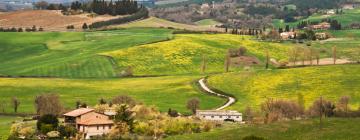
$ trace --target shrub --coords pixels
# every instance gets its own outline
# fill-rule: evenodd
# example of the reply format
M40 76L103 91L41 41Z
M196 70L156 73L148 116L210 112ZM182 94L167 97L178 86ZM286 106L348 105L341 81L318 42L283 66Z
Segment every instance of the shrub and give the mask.
M121 96L117 96L112 99L112 103L115 104L120 104L118 105L123 104L125 104L130 106L131 107L132 107L136 105L136 101L132 98L130 96L124 95L119 95Z
M281 100L277 100L269 99L261 105L261 109L265 114L265 119L266 122L270 122L277 121L277 120L285 118L292 119L301 115L302 111L301 107L296 103L291 101Z
M243 140L265 140L265 138L259 136L249 135L251 136L247 136L242 139Z
M39 118L39 120L38 120L36 125L38 130L42 130L40 131L44 133L42 134L47 134L45 133L55 130L58 126L59 121L58 120L56 116L54 115L53 115L47 114L49 115L44 115Z

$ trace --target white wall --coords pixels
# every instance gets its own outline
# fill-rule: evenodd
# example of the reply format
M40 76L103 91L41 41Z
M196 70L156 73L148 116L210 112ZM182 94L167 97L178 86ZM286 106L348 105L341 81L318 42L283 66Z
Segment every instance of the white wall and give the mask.
M232 119L232 120L241 122L242 120L242 116L226 116L222 115L224 116L216 115L211 116L209 115L204 115L202 116L197 116L200 117L202 119L209 120L220 121L224 121L226 119Z

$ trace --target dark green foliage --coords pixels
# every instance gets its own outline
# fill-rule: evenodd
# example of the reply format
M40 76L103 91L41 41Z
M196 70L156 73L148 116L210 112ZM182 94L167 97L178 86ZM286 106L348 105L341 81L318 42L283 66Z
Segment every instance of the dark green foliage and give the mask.
M243 140L265 140L265 138L257 136L251 135L249 136L247 136L242 139Z
M59 122L56 116L54 115L45 115L41 116L37 122L36 127L37 125L37 129L41 131L43 134L47 134L46 133L57 129Z
M136 13L139 10L138 7L137 1L129 0L123 0L121 1L119 0L115 2L111 1L109 2L102 0L93 0L93 2L91 4L91 11L97 14L102 15L106 14L113 15L123 15Z
M174 117L178 117L179 115L177 111L175 110L171 110L173 109L169 108L168 113L169 116Z
M115 117L114 118L115 122L117 123L121 122L125 122L129 127L131 132L133 131L134 127L134 117L133 113L130 109L128 105L123 104L118 108L117 108Z
M141 9L139 10L134 14L130 16L127 16L122 18L112 19L112 20L96 22L90 25L89 27L90 29L103 27L106 26L116 24L120 24L125 23L136 20L144 18L147 18L148 16L148 11L145 7L141 7L143 8L139 8Z
M66 126L62 125L58 127L58 132L59 130L60 136L61 138L66 137L72 137L76 136L77 131L75 127L71 126L66 125L68 126Z

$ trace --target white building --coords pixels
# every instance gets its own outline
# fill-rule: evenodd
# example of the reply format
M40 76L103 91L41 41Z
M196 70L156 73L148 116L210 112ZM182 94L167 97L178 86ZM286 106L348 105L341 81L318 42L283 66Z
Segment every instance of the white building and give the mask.
M218 121L227 121L225 120L233 121L242 122L242 114L236 111L216 110L197 110L196 115L198 117L201 119L207 120Z

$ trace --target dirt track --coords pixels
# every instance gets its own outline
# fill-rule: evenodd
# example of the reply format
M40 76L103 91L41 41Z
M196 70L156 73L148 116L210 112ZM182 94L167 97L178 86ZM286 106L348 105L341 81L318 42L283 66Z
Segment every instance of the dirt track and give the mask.
M34 25L38 27L43 27L45 31L66 31L66 26L70 25L74 25L76 29L80 29L84 22L85 23L90 24L94 22L107 20L112 19L118 17L110 16L98 16L93 18L86 15L85 14L68 16L62 15L60 11L58 11L52 10L54 11L46 10L30 10L26 11L22 11L10 12L0 14L0 26L8 28L15 27L17 28L22 27L22 28L31 27Z

